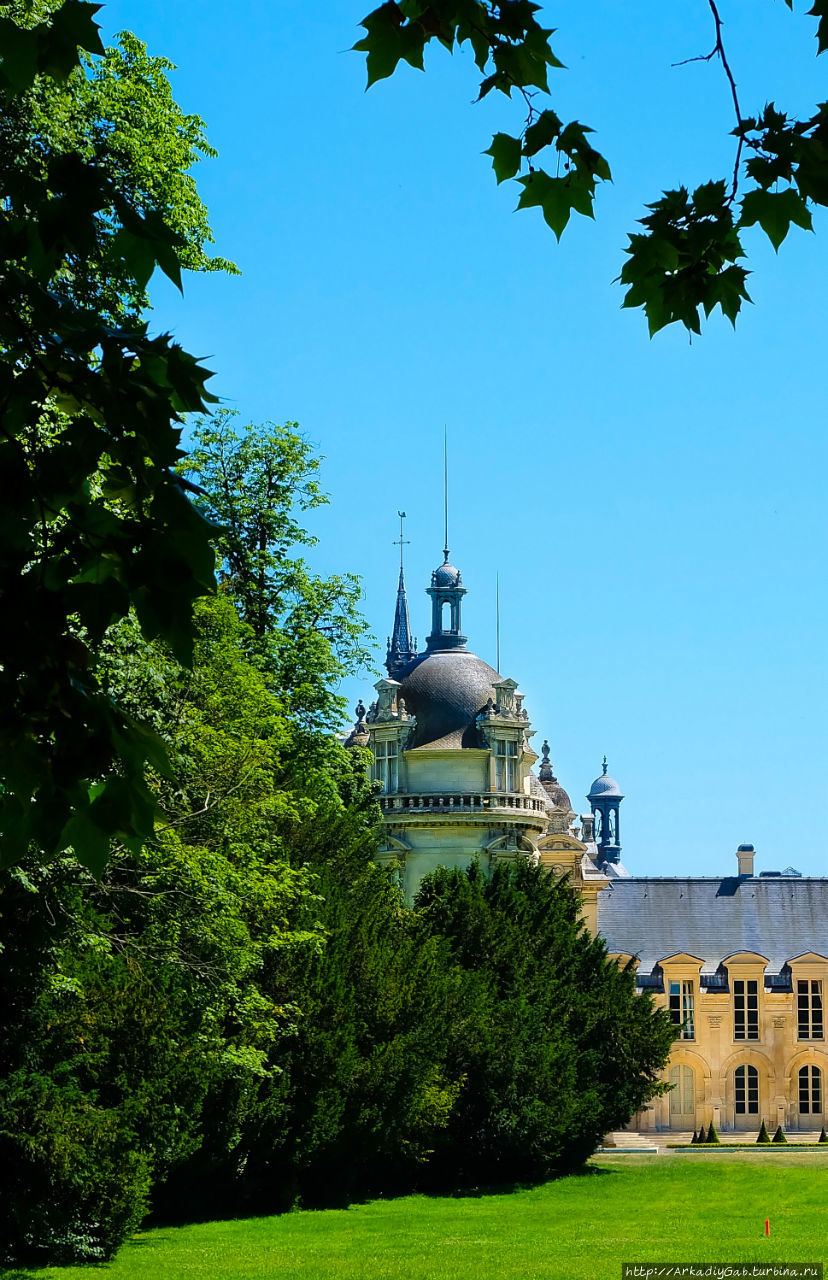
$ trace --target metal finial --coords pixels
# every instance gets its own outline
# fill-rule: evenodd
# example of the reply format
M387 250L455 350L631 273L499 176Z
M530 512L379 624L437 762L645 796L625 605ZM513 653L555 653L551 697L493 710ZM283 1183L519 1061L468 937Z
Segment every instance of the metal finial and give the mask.
M607 775L608 769L608 764L607 757L608 756L604 755L603 760L603 775Z
M496 576L496 670L500 673L500 610L499 587L499 573Z
M542 747L543 763L549 764L550 746L547 740L544 740Z
M403 567L403 551L404 545L409 545L409 540L404 539L403 528L403 522L406 517L406 511L398 511L397 513L400 519L400 536L398 540L394 540L393 545L399 545L400 549L400 568L402 573Z

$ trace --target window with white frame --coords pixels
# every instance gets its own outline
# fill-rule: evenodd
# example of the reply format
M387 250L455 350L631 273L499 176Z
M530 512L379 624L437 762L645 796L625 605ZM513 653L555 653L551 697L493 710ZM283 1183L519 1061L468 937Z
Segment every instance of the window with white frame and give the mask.
M734 1040L755 1040L759 1038L758 1021L758 980L751 980L738 979L733 981L734 1009Z
M374 767L374 778L382 783L382 789L385 794L396 792L398 784L398 747L397 740L379 740L375 742L374 751L375 758Z
M798 1039L803 1040L822 1040L824 1035L823 1026L822 986L821 980L797 980L797 1005Z
M517 742L506 740L497 740L495 744L495 756L496 774L495 785L497 791L517 791Z
M736 1068L734 1075L735 1097L735 1111L737 1115L757 1115L759 1110L759 1079L757 1069L751 1065L743 1065Z
M799 1110L800 1114L820 1114L822 1110L822 1082L820 1069L814 1065L801 1067L798 1074L798 1082Z
M677 1038L691 1040L695 1039L694 1020L694 993L692 980L669 981L669 1007L671 1022L679 1029Z

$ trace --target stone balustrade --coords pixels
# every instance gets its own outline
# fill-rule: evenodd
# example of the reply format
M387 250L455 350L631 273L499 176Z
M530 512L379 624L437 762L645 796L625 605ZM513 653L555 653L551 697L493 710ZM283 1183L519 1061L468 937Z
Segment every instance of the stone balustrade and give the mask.
M537 797L505 792L492 793L478 792L470 793L449 792L445 793L389 794L377 797L383 813L398 815L407 813L416 814L429 812L440 813L470 813L492 811L545 815L546 803Z

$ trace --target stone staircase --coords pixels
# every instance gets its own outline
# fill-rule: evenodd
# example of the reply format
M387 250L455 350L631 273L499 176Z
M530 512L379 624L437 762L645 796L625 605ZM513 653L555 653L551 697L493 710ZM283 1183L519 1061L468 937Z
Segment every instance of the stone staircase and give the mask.
M620 1153L634 1153L638 1152L653 1154L667 1150L669 1144L689 1144L693 1136L692 1131L680 1131L640 1132L623 1130L610 1133L606 1135L599 1150L608 1153L616 1150ZM733 1131L719 1134L721 1146L735 1144L755 1143L756 1133L752 1131ZM787 1145L794 1146L818 1141L820 1129L810 1131L786 1131ZM828 1146L822 1149L828 1154Z
M637 1152L655 1154L660 1144L658 1140L661 1135L654 1134L640 1133L633 1131L615 1131L605 1136L602 1146L599 1150L610 1152L614 1150L621 1152Z

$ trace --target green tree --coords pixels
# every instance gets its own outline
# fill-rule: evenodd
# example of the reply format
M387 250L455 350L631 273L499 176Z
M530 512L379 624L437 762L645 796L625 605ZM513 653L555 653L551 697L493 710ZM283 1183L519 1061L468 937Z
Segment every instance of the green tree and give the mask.
M345 702L334 692L341 677L368 665L371 655L366 642L366 626L358 607L363 592L358 578L351 574L323 577L313 573L297 550L316 543L301 523L303 513L328 502L316 479L320 463L295 423L247 425L240 436L234 429L237 413L221 409L213 417L199 420L193 432L191 451L180 469L202 489L201 509L215 527L219 583L235 602L256 637L258 661L272 674L292 716L308 729L339 729Z
M766 1127L764 1119L763 1118L756 1141L757 1143L762 1145L769 1144L771 1140Z
M143 781L145 763L165 768L159 741L108 699L92 672L91 656L112 623L133 610L146 637L162 637L183 663L193 655L192 602L214 586L210 527L189 501L187 482L176 472L184 414L206 407L208 372L167 335L152 336L138 312L148 280L157 265L179 285L182 267L224 266L206 258L203 247L210 237L205 212L181 166L209 151L198 118L183 115L172 100L161 59L148 59L141 43L127 36L119 49L104 53L93 18L97 5L68 0L60 4L14 4L0 7L0 557L0 861L16 862L33 843L50 855L71 847L86 865L99 872L114 838L138 843L152 831L154 802Z
M4 948L0 956L0 1234L8 1261L108 1257L143 1216L150 1192L208 1140L214 1150L231 1147L261 1078L279 1070L271 1061L274 1046L291 1034L298 1014L290 975L300 953L321 946L319 923L303 904L316 899L312 873L289 865L284 853L291 835L315 816L314 804L281 785L291 734L278 698L247 657L250 635L228 600L210 600L198 606L198 633L193 670L184 670L162 647L144 642L135 627L122 626L111 635L100 665L119 671L168 746L176 776L156 780L165 820L142 850L116 849L99 884L71 857L38 864L31 860L5 874L2 886Z
M603 941L590 936L580 920L579 904L567 881L556 881L543 870L521 863L512 868L498 866L489 880L475 864L466 873L442 868L426 879L414 904L423 936L446 939L453 959L468 977L463 1016L452 1029L448 1059L451 1078L465 1082L437 1149L443 1175L468 1184L538 1177L583 1164L607 1131L623 1126L649 1099L665 1090L657 1077L668 1058L675 1034L664 1011L655 1011L648 995L636 995L634 972L608 961Z
M732 174L700 185L691 193L684 187L663 192L640 221L644 230L631 234L619 280L627 287L623 306L644 308L651 335L670 323L679 323L699 334L702 320L717 307L734 323L747 294L743 232L758 224L777 250L793 224L811 230L813 207L828 205L828 103L817 104L812 114L800 119L768 103L755 117L743 109L725 45L717 0L708 0L713 48L699 60L717 60L728 85L734 110L728 126L734 138ZM366 33L354 47L367 55L368 85L393 74L401 60L423 70L425 47L435 41L450 52L468 43L480 76L478 100L495 91L519 101L526 114L518 134L496 132L488 150L498 183L511 179L521 188L517 208L538 208L559 240L573 212L592 218L597 185L611 179L609 163L592 144L593 131L578 121L565 122L550 106L549 72L564 69L550 42L555 30L542 24L541 5L523 0L385 0L362 21ZM828 49L828 3L815 0L808 14L815 19L818 54Z

